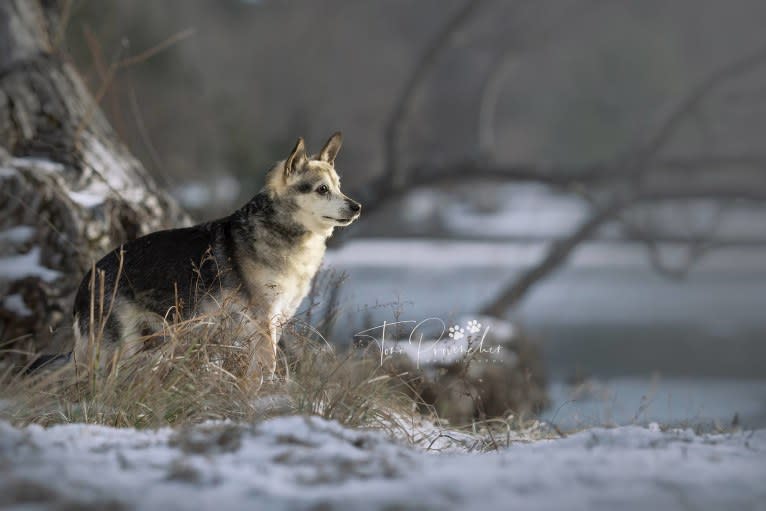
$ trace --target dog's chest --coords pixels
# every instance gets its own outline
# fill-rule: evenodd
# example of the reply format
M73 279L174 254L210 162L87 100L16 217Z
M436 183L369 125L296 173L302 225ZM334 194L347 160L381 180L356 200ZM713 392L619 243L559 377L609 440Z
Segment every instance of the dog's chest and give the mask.
M259 265L253 262L245 265L245 277L248 287L257 307L267 313L273 319L285 320L290 319L302 300L308 292L313 278L320 266L325 252L325 244L323 239L319 238L309 240L303 245L286 254L280 255L277 265Z

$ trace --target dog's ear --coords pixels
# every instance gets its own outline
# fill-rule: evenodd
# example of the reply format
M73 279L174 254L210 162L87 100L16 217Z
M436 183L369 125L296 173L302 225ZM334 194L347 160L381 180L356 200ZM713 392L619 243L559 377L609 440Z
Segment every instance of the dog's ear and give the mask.
M319 154L319 159L333 165L337 155L342 145L342 135L340 132L336 132L329 139Z
M288 177L301 168L308 160L305 149L305 146L303 138L298 138L296 144L291 153L285 162L284 169L284 173L285 177Z

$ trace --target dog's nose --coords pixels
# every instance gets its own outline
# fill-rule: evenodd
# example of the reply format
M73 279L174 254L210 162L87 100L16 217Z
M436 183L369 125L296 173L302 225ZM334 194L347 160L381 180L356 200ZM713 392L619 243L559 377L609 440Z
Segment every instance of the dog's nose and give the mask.
M359 212L361 209L361 204L358 203L354 201L349 201L348 205L349 209L353 212Z

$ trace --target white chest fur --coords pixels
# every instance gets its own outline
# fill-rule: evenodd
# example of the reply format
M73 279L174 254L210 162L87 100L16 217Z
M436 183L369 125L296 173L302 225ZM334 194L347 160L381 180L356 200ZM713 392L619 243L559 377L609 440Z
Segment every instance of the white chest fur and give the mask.
M243 264L248 287L254 300L254 305L260 313L268 315L272 322L280 324L290 319L308 292L313 278L320 266L325 252L325 238L320 236L311 236L287 253L281 254L276 268L258 265L251 262Z

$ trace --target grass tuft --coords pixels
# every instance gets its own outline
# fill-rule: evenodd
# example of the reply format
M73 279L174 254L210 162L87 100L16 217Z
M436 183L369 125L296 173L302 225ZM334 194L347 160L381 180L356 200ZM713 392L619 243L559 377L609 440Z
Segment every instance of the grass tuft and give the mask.
M460 380L453 375L425 384L425 374L405 364L383 363L375 345L336 352L317 329L297 319L285 326L278 360L277 379L268 382L247 376L252 351L242 344L241 322L224 303L218 310L186 319L175 313L161 319L161 329L121 352L103 347L104 324L112 310L92 309L86 360L27 374L28 365L0 367L0 418L18 426L79 423L136 428L179 427L211 421L253 422L277 416L299 414L320 416L353 428L372 428L386 431L389 435L427 449L489 450L517 441L547 434L535 420L507 413L508 396L502 396L500 411L493 416L485 414L488 394L475 391L479 381L465 380L471 360L465 360ZM325 334L337 314L337 285L331 288L329 305L318 323ZM463 415L446 413L468 399L474 400ZM104 286L94 279L91 286L101 297L94 303L104 303ZM447 417L460 427L448 425ZM426 390L437 397L429 400Z

